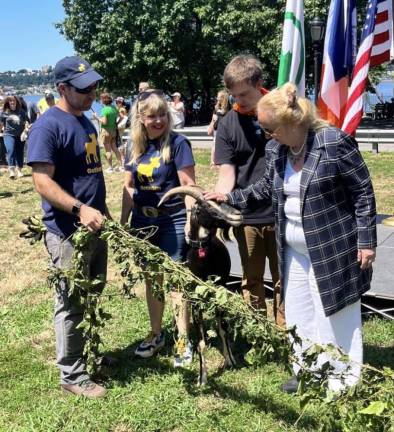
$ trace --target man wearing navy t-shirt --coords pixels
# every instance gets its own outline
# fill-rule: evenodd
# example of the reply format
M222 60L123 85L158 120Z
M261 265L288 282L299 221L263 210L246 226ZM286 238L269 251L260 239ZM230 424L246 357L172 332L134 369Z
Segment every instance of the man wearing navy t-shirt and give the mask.
M55 80L60 97L58 104L50 109L34 123L29 135L28 164L32 167L34 184L37 191L41 196L44 215L43 220L47 228L45 243L53 265L59 268L70 268L73 253L72 236L79 222L92 232L96 232L100 229L107 210L105 202L106 192L95 128L83 113L89 110L95 98L96 85L102 78L86 61L78 56L64 58L57 63L54 70ZM61 385L64 392L94 398L105 396L106 389L92 381L87 372L83 351L85 342L78 326L83 318L83 308L69 298L67 282L63 281L56 286L54 319L55 323L57 364L61 372ZM87 277L94 279L100 277L105 281L107 264L107 244L97 237L90 244Z

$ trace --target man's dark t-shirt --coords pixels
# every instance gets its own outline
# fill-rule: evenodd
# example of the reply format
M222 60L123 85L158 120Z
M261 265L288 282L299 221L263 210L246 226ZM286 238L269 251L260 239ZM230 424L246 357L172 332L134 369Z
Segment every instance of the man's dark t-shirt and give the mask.
M88 119L83 115L79 117L63 111L56 107L52 107L34 123L29 135L28 158L28 164L31 165L36 162L48 163L55 166L55 171L53 179L65 191L82 202L104 213L106 192L100 156L96 129ZM43 220L49 231L65 238L71 235L76 229L77 217L57 209L43 198L42 205L45 214Z
M4 135L8 135L20 138L25 126L25 122L29 120L26 113L23 109L20 110L6 113L5 111L0 114L0 121L4 126Z
M243 115L231 109L221 120L218 127L215 143L215 163L219 165L226 164L234 165L236 168L236 181L235 188L244 188L254 183L264 175L265 167L265 146L267 141L262 130L259 125L256 117ZM245 224L270 224L274 223L274 216L272 207L248 209L243 211L244 219Z

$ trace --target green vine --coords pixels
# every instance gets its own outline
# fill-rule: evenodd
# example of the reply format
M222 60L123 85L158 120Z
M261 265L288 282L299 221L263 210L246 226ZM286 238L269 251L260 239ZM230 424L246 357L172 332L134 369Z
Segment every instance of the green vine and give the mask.
M203 281L198 278L184 265L173 261L170 257L148 241L154 227L141 231L134 231L113 221L106 220L99 235L101 239L107 241L123 279L123 295L131 296L134 285L148 276L154 282L156 274L165 275L163 286L153 285L153 295L161 296L170 291L178 290L196 308L203 312L205 319L212 319L219 314L227 321L234 332L243 336L253 347L255 363L264 362L274 358L278 359L290 368L292 362L297 361L292 354L292 345L289 341L289 335L294 343L300 342L295 328L285 330L277 326L263 315L246 304L240 294L229 292L226 288L216 286L213 280ZM332 368L328 362L316 370L317 360L321 353L328 351L340 360L344 360L346 356L333 346L313 345L307 352L303 353L300 364L301 369L297 377L300 383L298 392L302 411L299 422L308 406L317 406L319 410L319 431L325 432L342 431L394 431L394 372L391 368L377 369L369 365L362 365L363 372L361 383L344 391L340 395L327 390L328 377L332 374ZM91 374L97 369L101 341L99 332L110 315L103 311L100 301L100 294L97 289L103 281L98 279L92 280L86 279L86 252L94 234L81 227L73 236L74 252L72 267L66 270L51 270L49 278L50 283L55 285L60 278L67 278L70 288L70 297L84 306L85 311L82 325L86 339L85 353Z

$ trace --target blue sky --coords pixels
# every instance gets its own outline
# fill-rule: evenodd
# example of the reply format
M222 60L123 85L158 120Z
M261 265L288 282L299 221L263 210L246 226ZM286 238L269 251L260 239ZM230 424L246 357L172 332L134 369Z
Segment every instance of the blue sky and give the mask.
M0 54L0 71L25 69L38 69L45 65L53 65L61 58L67 55L74 55L73 44L65 40L54 27L54 23L61 21L64 17L64 13L61 0L19 0L9 1L3 0L1 5L0 32L1 47Z

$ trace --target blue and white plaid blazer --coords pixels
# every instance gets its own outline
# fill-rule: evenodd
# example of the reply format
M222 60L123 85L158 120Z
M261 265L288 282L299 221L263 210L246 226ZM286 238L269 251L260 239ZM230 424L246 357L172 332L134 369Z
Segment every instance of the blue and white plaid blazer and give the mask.
M372 270L361 270L357 258L358 248L376 248L376 209L373 188L369 173L354 139L337 128L328 127L316 130L309 130L305 160L301 175L300 194L302 222L307 246L326 316L331 315L360 298L363 293L369 290ZM267 204L272 203L275 212L277 241L282 287L283 283L284 267L285 229L286 219L284 211L285 197L283 190L284 175L288 148L272 139L266 146L266 170L263 178L256 183L242 190L238 189L229 194L229 203L239 208Z

